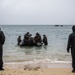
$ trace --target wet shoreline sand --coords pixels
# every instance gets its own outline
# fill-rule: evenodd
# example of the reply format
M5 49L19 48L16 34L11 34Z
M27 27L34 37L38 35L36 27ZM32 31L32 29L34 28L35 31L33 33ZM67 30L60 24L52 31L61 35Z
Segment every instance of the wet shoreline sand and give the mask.
M71 63L70 62L66 63L60 62L62 63L55 62L49 63L51 62L7 62L3 64L5 65L4 66L5 68L9 68L18 69L16 68L20 69L18 68L22 69L26 67L33 68L37 67L44 68L72 68L71 65Z
M4 66L5 70L4 71L0 71L0 75L75 75L75 73L72 73L71 70L72 70L71 63L44 63L38 64L40 63L35 64L37 63L31 64L26 64L26 65L23 63L24 64L20 63L21 64L17 63L19 64L15 63L10 64L12 63L4 63Z

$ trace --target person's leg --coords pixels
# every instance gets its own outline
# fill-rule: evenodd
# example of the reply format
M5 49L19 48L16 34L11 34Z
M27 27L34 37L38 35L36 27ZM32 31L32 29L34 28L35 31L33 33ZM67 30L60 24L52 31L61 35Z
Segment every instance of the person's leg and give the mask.
M0 70L3 66L3 63L2 56L0 53Z
M72 56L72 68L73 68L72 72L75 72L75 56Z
M2 55L3 57L3 50L1 46L0 47L0 70L3 70L3 60Z

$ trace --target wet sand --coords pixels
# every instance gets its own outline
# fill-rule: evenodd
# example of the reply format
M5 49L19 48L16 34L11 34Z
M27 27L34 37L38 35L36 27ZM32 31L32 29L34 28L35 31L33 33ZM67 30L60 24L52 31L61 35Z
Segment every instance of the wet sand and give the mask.
M5 70L4 71L0 71L0 75L75 75L75 73L72 73L71 70L72 70L71 63L43 63L39 64L41 63L37 64L26 64L26 65L23 63L24 64L20 63L21 64L17 63L6 63L5 65L4 63L4 68Z

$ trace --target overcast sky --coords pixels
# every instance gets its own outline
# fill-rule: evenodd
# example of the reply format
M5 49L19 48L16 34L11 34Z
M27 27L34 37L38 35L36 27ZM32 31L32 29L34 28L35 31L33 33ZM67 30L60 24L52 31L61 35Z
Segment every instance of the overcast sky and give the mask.
M22 25L26 24L24 25L28 24L26 25L30 24L28 25L33 24L37 24L35 25L40 24L38 25L43 24L45 25L50 24L50 25L57 24L75 24L75 0L0 0L0 24L10 24L8 25L12 24L11 25L15 24L13 25L17 24L21 25L22 23Z

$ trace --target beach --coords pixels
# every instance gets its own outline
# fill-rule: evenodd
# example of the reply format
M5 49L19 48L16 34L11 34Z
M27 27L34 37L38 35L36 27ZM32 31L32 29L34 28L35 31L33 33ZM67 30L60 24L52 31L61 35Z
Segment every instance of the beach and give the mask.
M4 43L3 50L3 56L4 66L3 66L5 70L4 71L0 71L0 75L75 75L70 71L72 71L71 60L72 62L71 55L70 53L67 53L67 49L66 51L68 37L71 32L71 27L73 26L69 26L65 25L62 27L60 26L56 27L52 25L53 26L43 25L39 25L41 26L37 25L36 26L34 25L14 25L16 26L12 25L11 26L5 25L7 26L1 26L1 27L5 34L6 38L5 45ZM48 46L41 45L43 46L41 47L35 47L37 46L31 47L21 47L17 46L17 39L19 35L22 37L23 40L24 35L26 32L30 32L30 35L31 33L33 37L35 36L36 32L39 32L41 34L41 38L44 33L47 37L48 39Z
M58 69L54 68L49 68L51 69L40 69L36 71L34 70L27 71L29 70L16 69L13 69L9 70L11 69L7 69L4 71L0 72L0 75L75 75L75 74L70 72L71 69L61 68L56 68Z
M36 63L32 64L29 64L25 65L21 63L20 64L18 63L19 64L15 63L6 63L5 65L4 63L4 68L5 70L4 71L0 71L0 75L75 75L75 73L73 73L71 72L72 68L71 67L71 63L46 63L38 64L40 63L34 64Z

